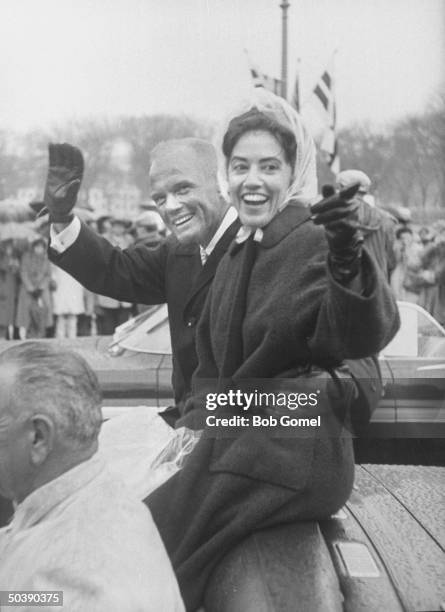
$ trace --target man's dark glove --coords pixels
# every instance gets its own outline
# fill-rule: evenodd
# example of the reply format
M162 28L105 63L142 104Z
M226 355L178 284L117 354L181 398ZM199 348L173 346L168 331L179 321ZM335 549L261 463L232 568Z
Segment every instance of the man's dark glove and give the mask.
M353 279L359 272L363 241L363 235L359 228L358 217L359 202L354 197L360 185L356 184L337 194L322 200L311 207L312 219L315 224L324 226L329 247L329 259L332 275L338 282L346 283Z
M49 144L49 165L44 196L44 202L49 215L50 221L54 223L69 223L73 218L71 211L75 205L83 174L84 166L83 156L79 149L67 143L61 144Z

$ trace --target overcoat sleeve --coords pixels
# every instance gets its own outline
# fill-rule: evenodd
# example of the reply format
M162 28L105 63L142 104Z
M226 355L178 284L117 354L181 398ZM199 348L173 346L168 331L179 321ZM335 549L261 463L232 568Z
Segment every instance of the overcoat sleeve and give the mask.
M364 294L353 291L335 281L328 267L328 279L327 288L318 313L314 330L308 340L314 362L322 364L326 357L326 347L329 347L328 355L335 355L338 360L363 358L376 354L390 342L400 326L400 321L397 305L392 291L379 267L375 263L372 257L364 249L362 259L362 273L367 279L368 291Z
M165 271L167 263L168 246L164 243L156 249L151 250L144 246L136 246L123 250L110 244L106 239L96 234L83 223L80 233L74 244L61 254L50 248L48 253L51 261L77 279L84 287L93 292L123 301L150 304L157 304L166 302L165 289Z

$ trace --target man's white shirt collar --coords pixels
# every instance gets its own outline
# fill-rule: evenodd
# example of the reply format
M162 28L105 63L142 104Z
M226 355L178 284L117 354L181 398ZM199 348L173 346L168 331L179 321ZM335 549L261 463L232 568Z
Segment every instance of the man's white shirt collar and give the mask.
M61 232L57 234L52 225L50 227L50 246L59 253L62 253L74 243L80 233L81 227L80 220L75 216L72 222ZM206 248L200 246L201 261L203 265L210 255L218 242L229 227L237 218L238 214L235 208L232 205L227 211L214 235Z
M200 246L201 262L202 260L203 266L205 262L211 254L218 242L230 226L235 221L238 216L238 214L235 208L231 206L227 211L221 223L206 248Z

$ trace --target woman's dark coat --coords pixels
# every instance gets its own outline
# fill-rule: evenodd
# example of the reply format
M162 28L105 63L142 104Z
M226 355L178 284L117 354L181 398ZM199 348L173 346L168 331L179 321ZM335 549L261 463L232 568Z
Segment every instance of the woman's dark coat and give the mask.
M240 408L222 408L210 414L205 407L205 394L240 387L246 379L276 379L275 390L321 390L317 409L301 410L297 416L321 416L321 428L305 428L283 437L283 428L244 428L224 430L206 427L203 436L181 471L150 495L147 501L171 557L187 607L190 611L201 603L206 580L219 558L236 543L254 530L298 519L327 517L347 500L353 481L353 454L349 430L334 415L349 405L354 388L350 379L341 384L343 396L339 401L330 378L294 379L296 372L309 365L335 367L345 359L370 356L385 346L396 333L399 323L397 306L381 272L367 253L363 254L362 271L366 287L365 294L355 293L336 283L328 271L326 243L323 230L310 223L300 225L307 216L307 209L289 206L266 227L250 277L242 326L242 342L231 334L238 314L240 283L246 246L230 248L218 267L198 329L197 345L199 364L193 380L193 397L180 424L199 428L208 414L227 416L246 413ZM229 372L231 381L221 380Z

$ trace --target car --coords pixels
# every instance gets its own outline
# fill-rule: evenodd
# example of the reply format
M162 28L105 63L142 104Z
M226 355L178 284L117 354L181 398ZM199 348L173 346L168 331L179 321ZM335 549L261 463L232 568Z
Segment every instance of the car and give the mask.
M205 608L207 612L270 612L279 610L372 612L445 609L445 528L443 495L445 447L445 330L424 310L415 304L398 302L402 328L379 357L384 383L384 394L373 416L365 437L355 440L356 470L354 489L344 508L328 520L300 522L255 532L235 547L217 566L207 585ZM157 366L157 376L164 386L169 367L168 320L166 310L158 310L120 329L111 346L112 351L149 351L155 347L164 358ZM159 399L166 389L161 385L158 390Z
M418 305L407 302L398 302L401 319L401 327L396 336L380 355L380 363L385 384L385 394L372 419L371 431L390 437L418 438L423 437L432 438L445 436L445 329L428 313Z
M431 315L418 305L407 302L398 302L401 321L400 330L388 346L381 352L379 359L384 385L384 394L372 417L365 436L372 438L406 439L411 438L445 438L445 330ZM118 328L113 340L105 351L105 343L96 345L103 355L95 357L95 368L99 375L103 389L107 415L116 412L130 404L152 402L158 407L167 405L173 401L170 385L172 363L167 310L165 306L158 306ZM109 356L105 363L103 354Z
M445 331L428 313L416 305L400 302L401 330L379 357L384 380L384 395L373 416L367 436L356 441L356 473L353 491L347 503L337 514L326 520L293 523L255 532L238 544L217 564L206 589L204 612L257 612L294 611L398 612L445 609L445 527L443 489L445 474L444 461ZM166 306L155 306L119 328L114 337L88 337L62 342L86 357L97 373L104 397L104 419L110 419L140 404L157 411L174 402L171 384L172 363ZM11 513L11 505L0 498L0 527ZM425 444L419 455L419 440ZM12 344L5 341L0 350Z
M381 612L436 611L445 609L445 545L443 484L445 468L429 466L356 465L355 485L349 500L337 514L326 520L298 522L255 532L237 546L219 563L208 584L206 596L206 612L327 612Z
M438 439L445 437L445 329L428 313L418 305L407 302L398 302L401 319L401 328L390 344L381 352L379 359L384 385L384 394L372 417L365 436L374 439ZM96 371L103 393L105 418L124 412L130 406L147 405L154 409L161 409L174 403L173 392L171 385L172 363L167 307L162 305L148 308L145 312L117 328L113 338L97 336L63 340L64 345L82 354ZM0 349L10 346L10 342L0 343ZM45 340L53 343L58 340Z

